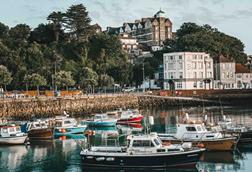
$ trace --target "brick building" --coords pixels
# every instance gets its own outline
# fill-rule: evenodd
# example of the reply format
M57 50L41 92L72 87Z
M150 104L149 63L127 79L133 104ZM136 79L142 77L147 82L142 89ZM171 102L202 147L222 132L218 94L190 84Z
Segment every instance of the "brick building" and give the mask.
M171 39L172 37L172 23L169 18L165 18L165 14L163 11L159 10L153 17L142 18L141 20L135 20L135 22L131 23L125 23L120 27L109 27L107 28L107 32L112 34L116 34L118 35L122 33L126 33L130 34L133 38L136 38L138 43L141 44L145 44L149 46L162 46L164 41L167 39Z

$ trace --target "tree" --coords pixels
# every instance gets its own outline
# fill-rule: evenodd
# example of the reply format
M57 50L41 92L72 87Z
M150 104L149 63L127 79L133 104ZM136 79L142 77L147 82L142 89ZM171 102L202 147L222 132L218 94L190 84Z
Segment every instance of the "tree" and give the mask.
M56 42L60 41L59 40L59 36L61 32L62 27L63 19L64 14L61 12L60 11L56 12L55 11L51 13L50 13L48 17L47 16L47 20L51 21L53 26L54 36Z
M55 80L55 84L58 86L66 87L66 90L68 90L68 86L73 86L75 83L75 81L73 80L71 72L67 71L60 71L56 73Z
M244 44L238 39L234 37L230 36L218 31L216 28L212 28L210 25L206 25L200 26L193 23L185 23L177 30L176 37L171 41L166 41L165 43L166 51L170 52L171 51L188 51L205 52L209 53L213 57L217 57L223 55L240 63L245 63L247 58L246 54L244 52Z
M90 25L91 20L88 15L88 13L86 9L87 8L82 5L84 4L79 4L77 5L72 5L67 11L64 16L63 20L65 28L68 30L72 37L79 41L86 41L87 39L93 31L93 29Z
M9 85L11 83L12 79L12 78L11 74L5 66L1 65L0 66L0 85L4 86L5 90L6 91L7 91L6 89L6 85Z
M47 83L46 79L42 76L36 73L34 73L30 75L25 75L24 80L26 83L32 86L38 87L37 88L37 92L39 96L39 86L43 86L47 84Z
M34 41L41 44L48 44L54 41L54 34L53 25L51 24L39 24L37 28L36 28L32 31L30 36L29 39L31 42L35 42Z
M86 67L84 67L81 72L80 79L80 84L82 87L83 88L86 90L93 87L97 85L98 83L97 81L98 77L97 73L90 68Z
M2 38L6 38L8 35L9 27L0 22L0 40Z
M106 74L102 74L100 77L99 85L103 87L105 87L112 86L114 83L114 79L110 76Z
M10 37L16 40L27 40L29 38L31 30L30 26L29 26L25 24L19 24L14 27L10 29L9 33Z

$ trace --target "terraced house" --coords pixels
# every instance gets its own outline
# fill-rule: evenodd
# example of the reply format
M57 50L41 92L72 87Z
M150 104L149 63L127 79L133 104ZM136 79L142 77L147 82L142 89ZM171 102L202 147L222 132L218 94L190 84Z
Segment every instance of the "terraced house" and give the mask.
M152 17L143 18L140 20L135 20L135 22L131 23L124 23L123 26L119 27L108 27L107 30L108 33L115 34L120 35L118 34L126 33L130 34L133 38L137 38L136 39L139 44L145 44L149 46L154 46L159 45L157 46L162 46L164 41L167 39L171 39L172 37L172 23L169 18L165 18L165 13L161 10L160 10Z

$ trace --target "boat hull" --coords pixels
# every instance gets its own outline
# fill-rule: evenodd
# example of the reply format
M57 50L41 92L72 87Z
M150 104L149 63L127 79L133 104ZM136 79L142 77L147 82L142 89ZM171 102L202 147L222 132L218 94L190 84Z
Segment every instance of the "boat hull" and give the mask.
M193 144L193 146L197 146L200 143L202 143L204 147L208 151L230 151L234 150L236 143L236 138L222 138L224 139L208 140L197 141L191 140L184 140L183 142L192 142ZM165 143L168 142L173 144L177 144L182 143L182 141L180 140L161 140Z
M25 136L21 136L7 137L0 137L0 145L15 145L24 144L27 138L26 134Z
M88 121L85 123L89 126L87 127L111 127L116 126L116 122L110 122L104 121L98 122L92 121Z
M54 131L54 136L58 137L59 136L66 136L70 134L80 134L84 133L84 132L86 128L87 127L76 127L66 128L60 127L62 128L55 128Z
M143 117L144 116L138 116L140 117L136 117L124 119L120 119L116 122L119 124L123 124L134 123L140 123L142 121Z
M53 130L53 128L41 128L43 129L38 129L30 130L28 133L29 140L30 139L34 140L47 139L53 139L54 135Z
M103 154L105 155L96 155L81 153L82 161L83 165L87 167L104 168L104 167L111 168L132 168L130 169L142 168L192 168L192 169L196 167L196 163L197 163L204 150L205 149L200 149L202 150L197 150L178 153L162 153L153 155L149 154L135 155L131 155L127 153L124 154L127 154L122 156Z

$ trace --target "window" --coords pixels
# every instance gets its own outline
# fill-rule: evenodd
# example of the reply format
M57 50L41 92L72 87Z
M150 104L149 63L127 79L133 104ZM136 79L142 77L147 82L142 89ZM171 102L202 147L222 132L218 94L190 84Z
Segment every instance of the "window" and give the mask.
M211 63L209 62L207 62L207 68L210 69L211 69Z
M168 68L169 70L174 69L174 63L168 63Z
M179 55L179 60L182 60L182 55Z
M203 72L200 72L200 78L203 78Z
M197 131L202 131L202 128L199 126L197 126Z
M178 69L183 69L183 65L182 62L179 62L178 65Z
M200 88L203 88L203 82L200 82Z
M64 124L71 124L71 122L69 121L64 121Z
M182 79L183 77L183 72L179 72L179 78Z
M194 78L197 78L197 72L194 72Z
M154 147L153 143L149 140L134 140L133 143L133 147Z
M196 69L197 67L197 66L196 62L192 62L193 69Z
M174 77L173 72L169 72L168 75L168 79L173 79Z
M196 128L194 127L186 127L186 130L189 131L196 131Z
M201 62L198 63L198 68L201 69L203 69L203 63Z
M173 60L173 56L169 56L169 59L172 60Z
M193 59L197 60L195 59L197 59L197 55L193 55Z
M165 62L165 70L167 70L167 64Z
M177 82L177 88L180 89L182 88L182 82Z
M197 82L194 82L193 87L196 88L197 88Z
M160 142L156 139L154 139L155 144L158 146L160 145Z
M199 55L199 59L203 59L203 55Z

